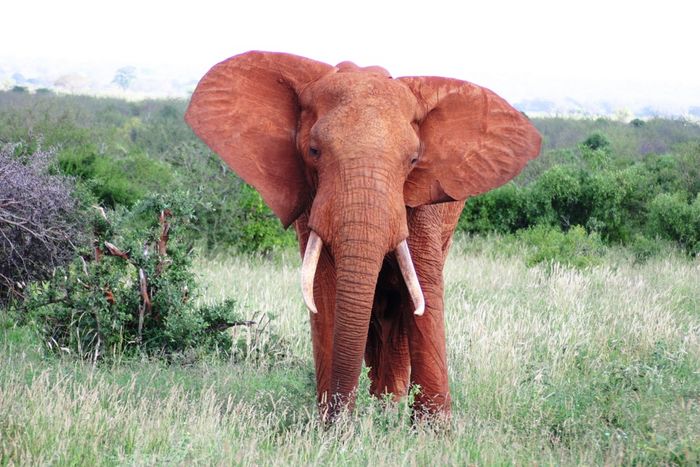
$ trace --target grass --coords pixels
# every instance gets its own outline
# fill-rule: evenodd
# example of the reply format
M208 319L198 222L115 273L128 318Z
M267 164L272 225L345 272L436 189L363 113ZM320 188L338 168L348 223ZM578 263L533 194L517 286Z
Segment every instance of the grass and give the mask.
M298 259L292 250L270 260L238 257L199 262L198 267L208 291L203 301L236 296L248 316L273 315L265 331L237 328L252 341L278 335L277 352L236 364L213 357L189 363L167 365L157 360L116 362L95 366L47 355L33 332L0 318L0 464L213 464L300 465L304 464L375 465L510 464L697 464L700 460L700 263L673 254L657 256L640 265L620 254L607 255L597 266L579 270L548 264L526 268L526 252L502 253L497 241L457 241L445 271L449 365L454 404L451 425L443 431L411 425L406 403L393 404L377 401L361 392L354 416L325 431L319 424L314 409L314 391L308 321L298 290Z

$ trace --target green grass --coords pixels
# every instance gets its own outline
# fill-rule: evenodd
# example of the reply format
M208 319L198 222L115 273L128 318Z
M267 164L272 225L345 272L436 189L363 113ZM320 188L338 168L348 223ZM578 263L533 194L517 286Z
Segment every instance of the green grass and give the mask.
M457 241L445 272L449 363L454 404L451 425L441 430L411 426L406 403L383 403L361 394L355 415L324 431L314 411L314 388L308 322L298 289L298 257L292 250L270 260L235 257L199 262L198 267L208 291L203 300L237 297L249 317L273 316L264 329L234 328L256 346L279 335L266 357L234 363L212 357L167 365L157 360L115 362L96 366L46 355L38 336L0 316L0 464L190 464L323 465L564 464L697 464L700 460L700 263L674 254L659 255L640 265L619 252L606 255L598 265L580 271L546 263L528 269L525 250L502 253L497 241Z

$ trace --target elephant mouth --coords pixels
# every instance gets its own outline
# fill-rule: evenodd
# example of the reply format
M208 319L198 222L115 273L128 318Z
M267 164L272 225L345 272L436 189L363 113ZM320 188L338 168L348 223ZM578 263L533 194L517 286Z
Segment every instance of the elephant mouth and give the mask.
M301 271L301 286L304 301L308 309L313 313L317 313L317 308L315 304L313 290L315 274L323 245L321 238L311 229L309 236L303 260ZM406 240L404 238L394 250L402 276L405 282L415 308L414 314L418 316L422 316L425 309L425 300L415 269Z

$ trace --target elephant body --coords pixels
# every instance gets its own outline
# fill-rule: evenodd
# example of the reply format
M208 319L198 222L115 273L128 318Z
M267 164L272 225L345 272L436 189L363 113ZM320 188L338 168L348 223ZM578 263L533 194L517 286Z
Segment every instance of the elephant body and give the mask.
M344 409L353 407L363 359L370 368L371 391L378 396L389 392L400 398L414 382L421 387L415 406L417 413L449 413L449 398L444 327L443 266L454 230L465 200L507 182L540 152L540 136L525 117L488 89L463 81L438 77L407 77L394 79L381 67L361 68L347 61L335 67L294 55L268 52L248 52L216 64L198 83L185 117L189 125L231 168L256 189L285 226L295 225L302 255L302 292L310 314L319 407L324 420L332 420Z

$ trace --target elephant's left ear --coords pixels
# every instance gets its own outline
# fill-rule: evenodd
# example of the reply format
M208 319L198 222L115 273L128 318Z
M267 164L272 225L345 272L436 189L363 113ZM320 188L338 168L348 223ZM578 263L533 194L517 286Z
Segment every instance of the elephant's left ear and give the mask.
M465 199L502 185L517 175L528 162L539 154L541 141L539 133L526 117L490 90L460 80L436 77L405 77L398 79L409 87L422 107L419 111L419 132L422 145L422 151L417 164L411 172L404 186L404 197L406 205L413 207L426 204Z

